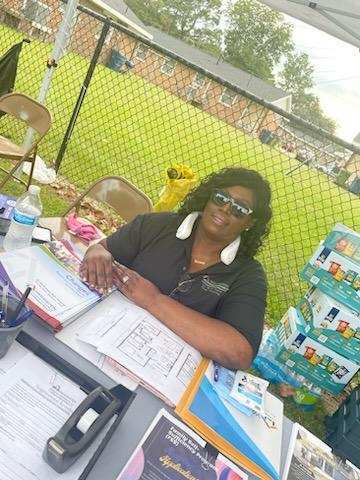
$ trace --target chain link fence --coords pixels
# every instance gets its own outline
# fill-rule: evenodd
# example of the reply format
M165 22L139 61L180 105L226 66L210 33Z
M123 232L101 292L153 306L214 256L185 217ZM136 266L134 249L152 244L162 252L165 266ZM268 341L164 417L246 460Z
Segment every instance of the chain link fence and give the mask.
M206 54L199 54L192 48L151 29L156 42L145 40L127 29L79 6L68 47L56 69L46 103L54 118L53 128L40 145L39 154L50 165L57 165L61 174L80 189L104 175L119 174L129 179L156 201L168 167L177 163L189 165L200 178L224 166L240 165L257 170L272 184L274 217L271 234L260 256L268 275L269 293L268 324L276 323L290 304L294 304L306 287L299 279L298 273L318 243L338 221L359 230L360 208L359 201L360 149L307 124L288 113L291 100L287 94ZM64 4L56 0L2 0L0 7L0 55L22 38L30 38L31 44L24 44L19 63L15 89L36 98L51 55L52 46L64 12ZM7 131L6 119L1 119L1 134L7 134L20 141L23 132ZM80 95L83 101L77 117L73 113ZM90 81L86 89L83 84L86 78ZM91 80L91 68L97 60Z

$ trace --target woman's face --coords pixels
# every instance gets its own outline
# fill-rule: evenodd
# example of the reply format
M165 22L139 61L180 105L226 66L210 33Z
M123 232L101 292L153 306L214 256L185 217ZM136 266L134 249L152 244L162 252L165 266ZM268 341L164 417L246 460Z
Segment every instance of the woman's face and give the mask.
M235 215L231 212L231 207L230 203L223 205L219 205L209 199L202 214L201 225L207 234L215 240L230 243L244 230L251 227L253 223L251 215L246 215L240 218ZM253 191L245 187L239 186L233 186L220 189L229 195L236 203L254 211L255 203L255 197Z

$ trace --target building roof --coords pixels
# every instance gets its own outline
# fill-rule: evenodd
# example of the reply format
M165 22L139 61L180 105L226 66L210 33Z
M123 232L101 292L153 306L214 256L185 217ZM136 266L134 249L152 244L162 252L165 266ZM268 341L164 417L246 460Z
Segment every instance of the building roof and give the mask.
M104 3L111 8L121 14L125 16L132 21L138 25L144 28L146 27L143 23L128 6L124 1L120 0L103 0L103 4Z
M290 94L255 76L230 64L223 62L210 54L199 49L177 38L171 36L161 31L154 27L146 26L146 30L152 34L154 42L176 54L188 61L201 67L211 73L218 76L234 85L255 95L256 96L269 102L274 102L290 95Z
M152 39L152 35L148 31L148 30L138 17L134 13L122 0L82 0L82 4L91 8L105 15L110 17L123 24L128 28L145 37L145 38Z

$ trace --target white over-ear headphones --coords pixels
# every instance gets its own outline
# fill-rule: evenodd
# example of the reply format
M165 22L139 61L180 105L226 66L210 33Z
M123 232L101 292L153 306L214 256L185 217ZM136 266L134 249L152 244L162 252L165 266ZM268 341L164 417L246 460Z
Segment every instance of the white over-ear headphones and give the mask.
M190 236L196 220L200 214L200 212L193 212L188 214L178 228L176 233L176 237L182 240L186 239ZM236 239L221 251L220 256L222 263L229 265L232 263L236 256L241 240L240 234Z

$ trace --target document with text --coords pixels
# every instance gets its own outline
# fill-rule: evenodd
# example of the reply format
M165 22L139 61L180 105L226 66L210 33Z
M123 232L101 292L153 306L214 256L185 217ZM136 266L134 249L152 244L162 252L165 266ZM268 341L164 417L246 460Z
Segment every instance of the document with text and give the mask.
M105 429L77 462L72 465L65 473L61 474L54 471L42 458L42 453L47 440L56 433L86 396L84 392L76 385L31 353L28 353L1 377L0 394L0 479L30 480L73 480L77 479L95 452L106 433Z
M78 318L78 319L56 334L56 338L65 344L84 358L99 368L104 373L117 383L122 385L132 391L136 389L140 382L131 378L119 368L105 355L97 350L96 346L91 342L85 342L80 339L80 335L83 331L99 314L99 309L106 318L112 314L110 310L106 305L112 303L106 299L96 306L86 314Z
M118 292L114 293L82 317L87 319L86 325L79 334L79 339L96 347L98 351L114 360L134 375L139 378L142 384L158 394L166 401L172 405L176 405L194 373L201 360L201 354L183 340L145 310L135 305Z
M60 242L53 242L46 245L28 247L11 252L0 253L0 276L3 281L9 281L12 293L23 294L29 284L33 288L26 303L39 317L57 331L64 327L100 300L101 296L86 285L79 277L78 270L80 262L65 245Z

